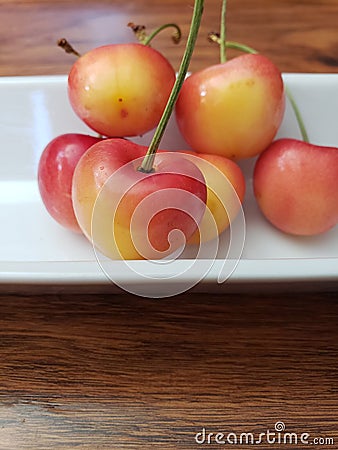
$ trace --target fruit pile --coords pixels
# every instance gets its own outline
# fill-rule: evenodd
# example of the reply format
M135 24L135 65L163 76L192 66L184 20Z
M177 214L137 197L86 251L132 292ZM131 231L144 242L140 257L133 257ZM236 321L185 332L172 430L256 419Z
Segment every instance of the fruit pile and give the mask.
M226 41L224 29L225 5L223 1L221 35L212 37L221 45L221 62L185 77L196 40L203 9L203 0L196 0L190 32L178 76L168 60L147 43L112 44L96 48L77 58L68 75L69 101L74 111L96 136L71 133L56 137L44 149L39 163L38 182L42 199L50 215L63 226L82 233L103 253L113 259L153 259L168 256L185 242L194 243L217 238L235 218L244 200L246 180L237 162L242 159L256 158L253 180L254 194L264 216L281 231L296 235L312 235L324 232L338 224L338 149L311 145L304 131L303 140L287 139L274 140L283 119L287 94L280 71L268 58L243 45ZM178 128L191 150L172 152L157 149L170 116L174 110ZM143 134L156 128L150 147L137 145L129 138ZM227 61L224 54L228 46L248 52Z

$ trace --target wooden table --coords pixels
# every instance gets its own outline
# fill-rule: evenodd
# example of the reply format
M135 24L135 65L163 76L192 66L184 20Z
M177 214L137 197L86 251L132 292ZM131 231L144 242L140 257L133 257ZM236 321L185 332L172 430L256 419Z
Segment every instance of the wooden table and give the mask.
M168 300L142 299L125 294L118 295L34 292L28 289L19 295L1 292L0 301L0 450L13 450L151 448L177 449L199 448L204 437L206 448L223 448L215 442L217 432L234 439L234 433L253 433L256 439L262 433L273 432L277 422L284 422L287 432L297 434L299 448L306 447L300 443L301 433L309 433L309 442L322 437L320 448L338 448L338 287L323 292L320 287L307 285L304 291L284 293L277 291L215 295L186 293ZM134 38L126 24L130 21L146 25L150 29L169 21L176 21L187 35L193 0L66 1L22 1L0 0L0 76L7 76L67 73L73 58L59 50L54 43L59 37L67 37L80 52L101 44L127 41ZM249 44L268 56L285 72L338 72L338 2L334 0L311 1L279 0L230 0L228 7L228 38ZM191 71L218 61L218 49L206 41L206 32L218 30L219 0L206 0L205 13ZM183 44L175 47L165 32L157 38L156 45L178 68ZM292 448L296 445L283 446L271 435L263 437L259 448ZM232 448L253 448L237 444Z

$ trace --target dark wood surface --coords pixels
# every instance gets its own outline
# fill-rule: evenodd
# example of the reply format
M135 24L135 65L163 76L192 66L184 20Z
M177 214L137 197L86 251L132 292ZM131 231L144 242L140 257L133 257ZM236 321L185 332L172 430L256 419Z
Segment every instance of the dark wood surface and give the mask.
M196 444L195 435L205 428L209 432L258 434L274 430L276 422L283 421L287 432L310 434L309 443L320 437L328 442L315 448L338 448L338 291L335 287L324 293L319 286L308 286L303 291L284 293L276 291L216 295L187 293L167 300L142 299L128 295L35 293L27 287L21 295L2 292L0 296L0 450L11 450L154 448L174 449L197 448L227 448L231 445ZM177 21L186 36L193 4L192 0L60 1L17 1L1 0L0 5L0 76L67 73L73 57L63 53L55 44L58 38L67 37L80 52L104 43L127 41L134 38L126 25L130 21L147 25L150 29L169 21ZM248 44L271 57L283 72L338 72L338 2L334 0L229 0L228 37ZM218 49L206 41L206 33L218 29L219 1L206 0L205 13L191 71L218 61ZM157 37L156 46L178 67L184 42L177 47L170 42L169 33ZM307 446L269 443L264 439L256 448L302 448ZM235 448L253 448L238 444Z

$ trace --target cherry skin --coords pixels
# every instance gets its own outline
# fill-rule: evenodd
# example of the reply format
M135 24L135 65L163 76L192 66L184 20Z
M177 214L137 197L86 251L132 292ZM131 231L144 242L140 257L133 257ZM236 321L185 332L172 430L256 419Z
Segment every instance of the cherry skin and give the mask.
M74 214L71 195L73 174L76 166L80 158L90 146L100 141L102 139L92 136L75 133L70 133L61 135L55 138L46 146L41 155L38 167L38 186L42 200L48 212L58 223L67 228L77 232L81 231Z
M279 70L269 59L262 55L256 54L245 54L221 64L214 65L193 74L186 79L179 96L176 106L177 123L184 138L194 151L203 153L216 154L236 160L251 157L260 153L271 143L277 132L283 118L285 107L285 98L283 81Z
M297 235L316 235L324 232L334 227L338 222L338 148L315 145L294 139L278 139L260 155L255 165L253 181L255 195L259 206L264 216L276 227L286 233Z
M154 172L146 173L137 170L148 148L126 140L112 138L95 144L82 156L74 172L72 195L75 214L82 231L100 252L112 259L160 259L181 247L183 234L186 241L192 236L204 214L207 191L203 176L197 166L174 152L158 152L155 157ZM169 235L175 230L182 230L177 238Z
M111 137L124 137L141 135L156 127L160 119L175 81L175 70L164 56L154 49L145 45L133 43L131 44L116 44L101 46L90 51L77 59L70 71L68 79L68 93L70 102L76 114L92 129L104 136Z
M246 188L246 181L243 173L238 164L228 158L217 155L189 152L192 157L192 161L199 167L205 179L207 187L207 199L206 206L211 214L205 213L201 222L197 230L189 241L190 245L208 241L218 237L223 231L229 227L239 212L244 199Z

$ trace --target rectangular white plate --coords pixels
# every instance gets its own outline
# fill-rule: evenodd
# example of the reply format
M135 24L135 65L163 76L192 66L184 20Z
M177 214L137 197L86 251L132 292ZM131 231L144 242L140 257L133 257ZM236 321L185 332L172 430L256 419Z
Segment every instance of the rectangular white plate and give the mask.
M114 289L113 285L102 270L96 259L91 244L84 238L62 228L50 218L40 199L37 184L37 167L40 155L46 144L57 135L68 132L91 132L74 114L68 102L67 91L67 80L65 76L41 77L0 77L0 134L1 138L0 197L0 288L14 290L26 285L66 289L77 286ZM241 163L247 179L247 193L244 205L246 224L246 237L242 256L224 284L217 281L225 274L224 261L220 258L210 265L210 270L194 289L225 292L233 286L240 290L249 285L268 285L291 286L293 282L302 282L309 285L314 282L320 282L322 287L330 285L338 286L338 227L323 235L309 238L296 238L281 233L268 224L260 214L252 194L251 179L254 160ZM283 78L293 94L302 112L312 143L338 147L338 74L285 74ZM184 269L185 259L172 262L166 275L141 261L131 263L135 270L143 270L146 275L145 282L153 287L154 293L171 289L176 277L169 278ZM173 118L161 144L161 148L172 149L188 148L179 135ZM296 121L289 104L287 104L286 114L278 136L300 137ZM127 271L123 262L117 261L113 263L115 281L137 285L140 281L131 271ZM194 282L196 274L188 272L184 283ZM138 139L143 142L149 140L149 135Z

